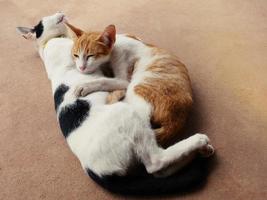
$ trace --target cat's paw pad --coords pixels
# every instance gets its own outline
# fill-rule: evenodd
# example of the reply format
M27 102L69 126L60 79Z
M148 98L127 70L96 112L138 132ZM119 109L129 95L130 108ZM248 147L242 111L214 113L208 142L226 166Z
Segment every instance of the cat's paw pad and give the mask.
M200 154L205 157L209 157L214 154L215 150L214 147L210 144L209 144L205 146L201 149L199 151Z

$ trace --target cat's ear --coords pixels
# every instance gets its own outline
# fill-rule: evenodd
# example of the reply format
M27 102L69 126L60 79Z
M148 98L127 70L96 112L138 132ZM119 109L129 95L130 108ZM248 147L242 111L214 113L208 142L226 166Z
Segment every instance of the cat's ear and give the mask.
M76 27L72 25L67 22L65 22L65 24L70 32L73 33L71 35L72 37L77 38L79 37L84 33L81 29L77 28Z
M23 37L28 40L32 40L36 39L36 35L34 30L33 28L23 27L16 27L17 32Z
M98 41L102 42L103 43L108 47L111 48L115 42L116 38L116 29L114 25L110 25L106 27L104 31L98 39Z

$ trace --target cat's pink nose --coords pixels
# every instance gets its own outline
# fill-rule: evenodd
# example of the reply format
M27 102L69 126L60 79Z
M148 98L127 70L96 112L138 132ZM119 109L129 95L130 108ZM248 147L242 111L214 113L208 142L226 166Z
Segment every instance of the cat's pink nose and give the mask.
M84 71L86 68L86 66L81 66L78 68L82 71Z

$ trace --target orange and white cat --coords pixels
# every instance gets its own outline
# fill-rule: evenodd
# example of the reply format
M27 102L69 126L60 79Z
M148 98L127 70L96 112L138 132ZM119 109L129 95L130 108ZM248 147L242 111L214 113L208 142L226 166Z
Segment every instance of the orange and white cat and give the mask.
M184 124L187 116L192 104L192 94L191 85L187 69L176 57L163 50L151 45L146 44L136 37L125 34L116 34L116 30L114 25L110 25L102 32L85 32L67 23L68 27L74 32L74 44L72 52L77 68L81 73L93 73L99 68L105 68L105 65L110 65L114 72L115 78L105 78L92 82L83 84L77 87L76 92L76 96L85 96L90 93L97 91L110 91L128 89L124 101L132 105L137 110L144 120L151 121L152 126L155 130L158 142L162 145L166 145L177 136Z

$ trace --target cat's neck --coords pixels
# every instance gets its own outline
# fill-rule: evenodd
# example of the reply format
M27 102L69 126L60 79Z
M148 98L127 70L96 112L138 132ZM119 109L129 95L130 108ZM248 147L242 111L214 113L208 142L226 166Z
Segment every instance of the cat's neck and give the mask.
M38 42L39 49L40 48L45 48L46 44L50 41L49 40L56 38L66 38L66 35L62 34L60 34L58 35L52 36L48 38L42 40Z
M131 38L126 35L122 34L118 34L117 36L116 34L116 41L113 48L111 52L110 59L111 66L117 76L121 76L121 78L127 78L128 76L128 71L133 69L134 65L138 59L139 61L144 58L146 59L150 57L150 54L147 47L139 40ZM129 70L124 70L127 69Z
M69 37L65 34L59 34L55 35L52 35L49 37L44 38L37 40L37 46L40 57L43 59L43 52L49 41L56 38L67 38Z
M74 68L74 63L71 56L71 50L73 43L74 42L70 39L66 38L51 38L47 43L45 47L40 46L39 49L39 53L44 63L47 73L49 79L53 79L51 78L54 77L60 76L65 73L65 72Z

